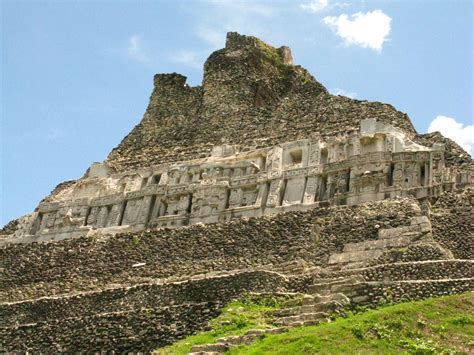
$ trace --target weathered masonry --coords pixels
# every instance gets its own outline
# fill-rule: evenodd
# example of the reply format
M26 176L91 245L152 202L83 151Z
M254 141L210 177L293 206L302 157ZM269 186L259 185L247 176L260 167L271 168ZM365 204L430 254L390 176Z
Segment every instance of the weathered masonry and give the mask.
M216 146L209 158L166 164L116 174L105 164L94 163L86 175L60 193L56 201L40 204L35 212L23 219L12 241L25 242L37 240L58 240L100 230L104 232L137 231L149 228L176 227L197 223L209 223L226 221L235 218L276 214L288 210L312 208L322 205L352 205L374 200L408 196L413 196L420 199L439 195L442 191L450 190L455 183L467 182L469 176L462 176L445 167L443 146L439 144L427 147L414 143L400 130L374 119L361 120L360 132L324 140L319 135L263 149L240 151L238 146Z
M249 294L297 296L296 303L273 317L271 329L253 329L228 341L201 345L189 351L196 353L220 349L220 353L250 337L326 321L331 313L346 307L369 306L472 291L474 287L473 266L474 244L474 166L468 153L438 132L418 134L408 116L390 105L331 95L306 69L292 63L289 47L275 48L254 37L228 33L225 48L213 52L205 62L202 85L190 87L182 74L156 74L149 104L142 119L102 163L93 163L81 179L60 183L31 213L8 223L0 232L0 352L150 352L204 329L229 301Z

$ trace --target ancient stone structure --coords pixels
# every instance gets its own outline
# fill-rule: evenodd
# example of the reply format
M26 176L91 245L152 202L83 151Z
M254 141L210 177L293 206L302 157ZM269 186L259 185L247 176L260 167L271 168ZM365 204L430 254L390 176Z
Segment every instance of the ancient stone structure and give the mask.
M368 201L399 197L433 198L452 188L457 176L444 164L444 146L435 143L432 147L421 146L408 139L402 131L372 118L361 120L360 132L323 139L318 133L309 138L262 149L239 151L239 147L227 145L214 147L210 157L172 164L165 164L117 173L112 171L107 163L93 164L84 177L65 188L56 196L40 204L37 211L23 219L11 240L17 242L56 240L84 234L91 231L114 232L138 231L148 228L178 227L196 223L224 222L234 218L269 215L294 209L316 208L321 205L351 205Z
M226 302L245 293L301 293L303 301L281 312L269 333L284 331L289 327L318 323L340 308L406 300L473 290L474 225L473 162L457 144L437 133L418 135L409 118L389 105L333 96L304 69L293 64L289 47L274 48L255 38L228 33L226 47L213 53L205 63L203 85L190 88L180 74L159 74L154 77L154 89L143 119L103 163L93 163L81 179L61 183L32 213L11 222L0 231L0 352L17 351L57 352L146 351L168 344L203 328ZM263 334L259 329L246 335L193 349L197 352L228 349L232 345L253 341Z

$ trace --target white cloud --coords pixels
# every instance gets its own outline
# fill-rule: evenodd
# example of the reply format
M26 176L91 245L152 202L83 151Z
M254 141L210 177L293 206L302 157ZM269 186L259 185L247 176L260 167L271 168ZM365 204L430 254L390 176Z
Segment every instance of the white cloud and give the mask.
M366 48L370 48L379 52L381 51L384 43L386 41L391 29L391 18L380 10L373 10L375 11L364 13L360 12L353 14L350 19L347 14L343 14L337 17L328 16L323 19L323 23L327 25L348 44L354 44Z
M131 36L128 42L127 53L129 57L140 62L150 62L150 57L147 53L144 47L143 41L141 37L137 35L132 35L134 36Z
M428 133L432 132L437 131L441 132L444 136L449 138L453 140L457 143L462 147L472 156L473 152L474 142L474 125L468 125L464 126L462 123L458 122L453 118L441 115L438 115L430 124L428 128Z
M357 93L353 92L348 92L342 89L337 88L333 90L332 94L335 95L340 95L345 96L351 98L355 98L357 95Z
M326 0L312 0L307 3L301 4L300 5L300 6L303 10L314 13L318 12L328 7L330 1Z

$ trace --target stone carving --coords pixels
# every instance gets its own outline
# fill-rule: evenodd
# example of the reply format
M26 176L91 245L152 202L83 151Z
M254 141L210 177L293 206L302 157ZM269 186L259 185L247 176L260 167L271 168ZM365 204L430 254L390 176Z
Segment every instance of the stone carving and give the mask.
M136 230L152 227L170 227L193 223L210 223L230 218L230 212L246 211L246 216L258 216L268 213L278 213L298 203L310 209L322 202L349 205L390 197L411 195L423 198L443 193L443 184L452 183L456 176L444 168L444 152L439 145L429 148L415 144L405 137L402 131L373 119L362 120L360 131L325 139L318 136L263 149L240 152L233 148L215 148L212 157L186 162L142 168L139 174L135 171L115 173L112 169L95 164L92 170L101 173L89 174L63 190L58 200L39 204L37 215L31 218L30 226L14 237L30 238L33 234L37 238L53 237L55 233L78 232L85 226L97 229L119 226ZM88 190L76 186L95 186ZM107 191L106 195L97 195L98 191Z

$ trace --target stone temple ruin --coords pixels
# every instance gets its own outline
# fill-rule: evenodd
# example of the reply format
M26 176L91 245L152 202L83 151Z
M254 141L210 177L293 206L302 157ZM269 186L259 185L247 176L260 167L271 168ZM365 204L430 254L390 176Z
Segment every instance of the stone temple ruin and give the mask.
M105 163L94 163L84 177L61 192L55 200L40 203L36 212L24 219L13 237L13 241L35 241L56 240L83 235L90 231L114 232L140 231L146 228L178 227L196 223L224 222L234 218L263 216L296 209L316 208L321 205L351 205L370 201L409 196L420 198L432 198L451 188L457 178L444 164L444 146L436 143L429 147L414 143L401 131L390 125L378 122L374 117L361 120L359 132L323 139L316 133L306 139L283 143L276 146L255 150L240 150L238 146L228 145L213 147L210 157L171 164L165 164L116 173Z
M289 47L273 48L256 38L229 32L225 48L212 53L204 65L203 86L189 87L184 76L177 74L156 74L150 103L142 120L103 163L94 163L79 180L63 182L29 214L9 223L0 232L0 351L149 351L203 329L227 301L247 293L301 293L315 310L324 307L324 313L305 313L302 307L289 310L275 325L287 327L317 323L339 308L421 298L473 290L474 212L473 178L474 166L470 157L457 144L437 133L418 135L407 115L384 103L361 101L332 95L303 68L293 64ZM225 342L192 350L197 353L211 349L227 350L230 345Z

